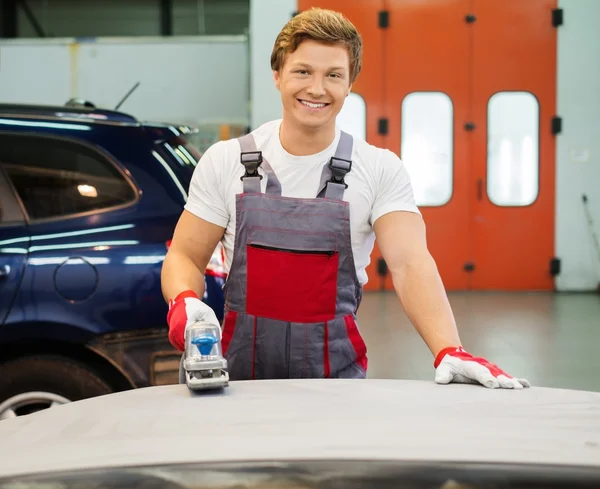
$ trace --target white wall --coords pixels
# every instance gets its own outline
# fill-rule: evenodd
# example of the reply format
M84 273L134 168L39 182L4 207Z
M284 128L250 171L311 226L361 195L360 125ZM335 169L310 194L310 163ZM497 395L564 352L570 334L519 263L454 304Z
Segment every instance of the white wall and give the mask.
M70 74L71 56L67 41L50 43L44 41L32 43L2 40L0 44L0 102L5 103L58 103L63 104L71 97L72 89L72 78Z
M564 24L558 28L558 77L557 112L563 119L562 133L557 136L556 253L562 262L562 270L557 279L558 290L586 290L595 289L600 281L600 264L584 212L582 194L587 194L590 208L595 223L595 232L600 235L600 30L600 0L559 0L559 7L564 9Z
M62 105L71 97L85 98L100 107L113 108L137 81L141 84L120 109L141 119L194 124L232 124L245 126L249 125L248 104L248 69L247 40L245 36L190 36L186 37L172 37L100 38L93 42L76 43L73 39L13 40L0 42L0 102L52 104Z
M274 86L270 64L270 57L277 34L297 9L297 0L250 0L250 68L251 72L250 83L251 118L251 129L255 128L267 121L281 117L281 100L278 92Z

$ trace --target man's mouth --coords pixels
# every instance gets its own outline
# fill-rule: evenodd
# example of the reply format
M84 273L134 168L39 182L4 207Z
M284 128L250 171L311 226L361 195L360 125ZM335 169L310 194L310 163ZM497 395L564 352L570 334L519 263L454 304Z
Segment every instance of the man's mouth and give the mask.
M329 103L317 102L310 101L299 99L297 99L301 104L309 108L314 109L320 109L330 105Z

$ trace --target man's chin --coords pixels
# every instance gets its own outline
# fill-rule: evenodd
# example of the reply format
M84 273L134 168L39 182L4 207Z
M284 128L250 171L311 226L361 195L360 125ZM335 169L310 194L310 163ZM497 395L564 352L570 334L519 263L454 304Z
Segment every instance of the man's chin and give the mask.
M330 117L293 117L293 124L298 127L307 130L318 130L322 128L328 127L332 124L335 124L335 120Z

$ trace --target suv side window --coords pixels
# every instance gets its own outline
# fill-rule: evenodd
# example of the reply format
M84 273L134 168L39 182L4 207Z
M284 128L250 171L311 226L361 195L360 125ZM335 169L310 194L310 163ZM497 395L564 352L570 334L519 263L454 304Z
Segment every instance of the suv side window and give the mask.
M61 217L120 206L135 201L137 194L121 172L109 161L93 150L85 146L64 140L28 135L0 135L0 165L9 177L21 199L30 219L34 220Z

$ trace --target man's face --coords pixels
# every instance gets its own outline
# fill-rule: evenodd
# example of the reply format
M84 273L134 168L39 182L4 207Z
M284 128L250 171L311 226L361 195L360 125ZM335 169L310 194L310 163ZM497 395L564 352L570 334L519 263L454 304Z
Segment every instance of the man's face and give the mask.
M345 100L351 88L350 79L349 56L347 49L341 45L328 45L307 39L301 43L295 52L288 54L281 70L274 72L274 80L281 93L284 113L284 117L301 127L315 129L335 123L335 119L341 110Z

